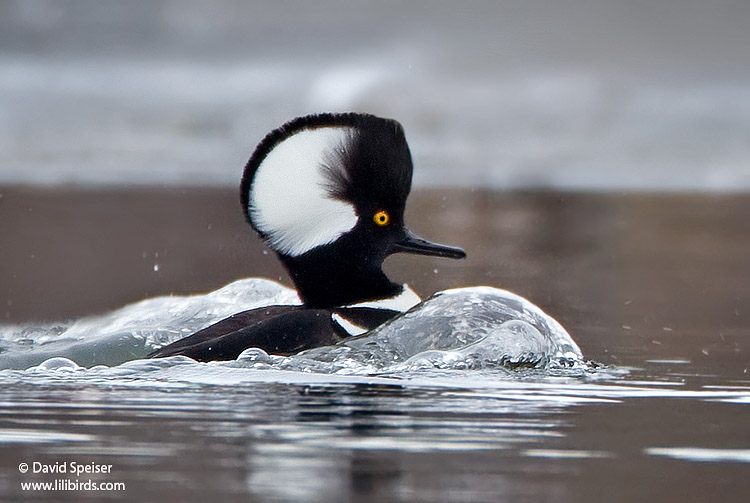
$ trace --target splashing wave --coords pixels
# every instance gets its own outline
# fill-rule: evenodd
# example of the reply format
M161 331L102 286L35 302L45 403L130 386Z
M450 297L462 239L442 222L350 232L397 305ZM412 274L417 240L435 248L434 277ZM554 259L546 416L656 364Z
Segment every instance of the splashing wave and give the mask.
M560 324L526 299L507 291L489 287L472 287L440 292L413 309L365 335L351 338L337 345L312 349L290 357L274 356L256 348L247 349L236 361L220 364L225 367L264 370L274 370L346 375L393 375L431 370L515 369L520 368L551 369L584 367L583 357L577 345ZM209 294L184 297L163 297L145 300L102 316L81 319L73 323L42 326L8 326L0 328L0 368L39 371L75 371L87 367L115 366L119 373L136 370L140 372L189 365L203 365L182 356L160 360L138 360L154 349L190 334L236 312L272 304L298 304L299 300L294 291L269 280L245 278Z

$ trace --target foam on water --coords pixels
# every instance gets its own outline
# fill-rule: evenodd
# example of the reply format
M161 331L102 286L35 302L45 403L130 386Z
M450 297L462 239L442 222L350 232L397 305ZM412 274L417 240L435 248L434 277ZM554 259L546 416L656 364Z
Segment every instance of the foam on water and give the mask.
M24 369L41 363L49 358L64 357L86 367L97 365L117 365L130 360L144 357L155 348L178 340L237 312L273 304L300 304L297 293L273 281L262 279L244 279L232 283L222 288L204 295L159 297L142 301L104 315L84 318L73 322L43 325L0 326L0 368Z
M73 323L42 326L7 326L0 329L0 369L24 369L33 374L53 372L59 376L92 372L100 377L133 376L140 375L148 379L185 379L188 374L201 374L200 382L238 382L248 379L250 371L263 373L261 380L272 379L290 372L322 375L403 377L433 371L462 371L493 370L505 372L522 367L544 371L585 367L580 349L561 325L527 300L510 292L488 287L464 288L440 292L413 309L365 335L349 339L337 345L312 349L290 357L270 355L257 348L249 348L234 362L201 364L183 356L157 360L141 360L152 350L175 341L236 312L272 304L295 304L300 302L293 290L265 279L243 279L204 295L148 299L102 316L81 319Z

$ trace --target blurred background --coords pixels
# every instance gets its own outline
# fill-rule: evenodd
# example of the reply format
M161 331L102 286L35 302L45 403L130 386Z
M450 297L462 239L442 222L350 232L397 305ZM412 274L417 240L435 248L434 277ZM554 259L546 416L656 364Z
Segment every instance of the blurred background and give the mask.
M158 184L236 187L243 164L263 134L294 116L317 111L358 110L393 117L404 123L416 163L417 184L502 188L552 187L569 189L738 191L750 189L750 3L744 0L588 0L360 2L134 0L126 2L93 0L3 0L0 4L0 184Z
M127 500L172 501L175 489L223 501L291 498L380 500L573 501L747 501L747 400L750 349L750 0L345 0L0 0L0 355L22 358L58 338L73 321L158 295L201 294L243 277L267 277L292 285L282 267L245 222L239 207L238 185L245 162L267 132L296 116L321 111L366 111L402 122L415 160L415 185L407 205L407 225L425 238L466 248L467 260L394 255L385 262L386 273L424 296L455 286L491 285L523 295L562 323L590 360L614 366L613 376L544 380L537 395L534 374L521 374L509 395L480 387L439 392L439 388L402 386L190 386L160 380L191 373L148 373L141 382L126 367L113 382L94 372L89 385L72 373L4 374L0 449L0 501L6 485L16 495L18 461L84 455L114 463L115 481L127 481ZM672 446L697 454L691 463L651 456ZM74 341L80 350L126 352L124 339L105 347ZM221 373L208 373L205 383L222 383ZM112 317L128 327L126 311Z
M747 227L750 162L750 2L743 0L545 0L442 2L434 0L362 2L131 0L1 0L0 13L0 318L7 323L68 319L99 312L154 295L207 292L242 276L264 276L290 283L272 254L268 254L240 214L237 189L242 169L256 144L267 132L295 116L322 111L365 111L399 120L404 125L415 161L415 189L407 210L410 227L429 238L467 248L468 261L399 257L386 262L393 279L410 282L422 295L453 286L487 284L508 288L532 299L567 323L636 327L647 322L659 330L686 312L694 319L731 319L746 327ZM673 301L685 292L697 292L690 302Z

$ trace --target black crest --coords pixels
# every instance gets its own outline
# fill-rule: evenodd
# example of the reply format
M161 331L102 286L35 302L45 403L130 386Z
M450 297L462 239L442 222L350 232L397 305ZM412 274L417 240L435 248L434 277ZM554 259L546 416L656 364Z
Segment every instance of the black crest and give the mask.
M329 188L332 197L354 203L357 208L366 211L378 207L389 208L401 222L405 203L411 188L413 166L409 149L401 124L394 120L361 113L323 113L295 118L269 133L256 148L245 167L240 187L240 199L244 215L253 228L263 236L262 232L256 228L251 218L250 193L253 180L259 167L268 154L285 139L303 130L330 127L349 127L354 131L351 140L342 150L335 150L327 153L330 163L345 169L329 169L327 174L331 181Z

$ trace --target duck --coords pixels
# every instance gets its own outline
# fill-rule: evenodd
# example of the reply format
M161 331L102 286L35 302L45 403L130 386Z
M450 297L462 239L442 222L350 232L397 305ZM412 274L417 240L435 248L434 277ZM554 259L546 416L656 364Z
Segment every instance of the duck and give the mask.
M422 299L407 285L391 281L382 269L384 260L394 253L407 253L455 259L467 257L463 249L432 242L418 236L406 227L404 221L405 207L412 185L413 163L403 127L395 120L364 113L321 113L295 118L267 134L255 149L244 169L240 186L240 202L246 220L270 249L274 251L291 278L301 301L301 305L271 305L238 313L152 352L148 358L186 356L198 361L233 360L250 348L258 348L269 354L288 356L316 347L335 344L347 338L364 334L419 304Z

